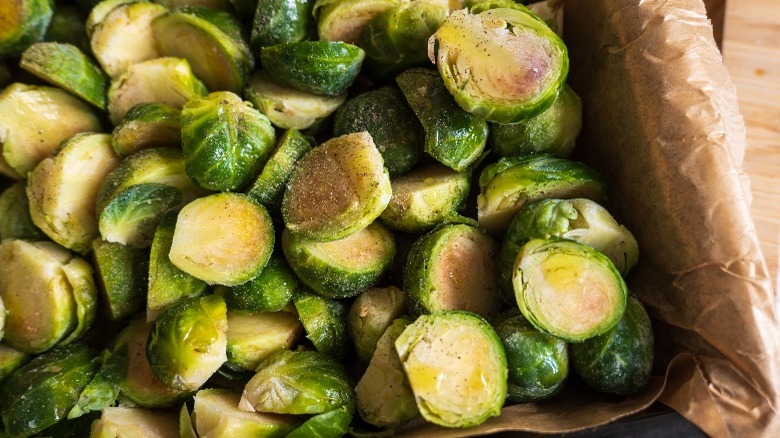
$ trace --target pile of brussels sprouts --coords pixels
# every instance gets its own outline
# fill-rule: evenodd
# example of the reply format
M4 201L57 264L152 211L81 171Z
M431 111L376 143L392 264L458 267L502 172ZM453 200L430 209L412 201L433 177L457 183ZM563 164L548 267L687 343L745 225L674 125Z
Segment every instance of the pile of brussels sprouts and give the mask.
M638 260L637 241L604 207L606 184L595 170L568 158L583 121L580 99L566 84L568 57L554 11L545 2L528 6L509 0L222 0L5 0L0 10L0 174L4 175L0 206L0 412L3 436L196 437L384 435L399 432L419 418L446 427L470 427L500 414L502 406L554 397L567 378L577 378L599 391L620 396L640 391L648 381L653 355L653 338L647 313L628 292L623 278Z

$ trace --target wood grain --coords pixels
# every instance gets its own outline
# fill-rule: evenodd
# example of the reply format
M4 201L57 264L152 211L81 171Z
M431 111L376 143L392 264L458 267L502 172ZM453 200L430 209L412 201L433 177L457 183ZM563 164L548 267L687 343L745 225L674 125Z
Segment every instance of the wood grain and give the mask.
M726 4L722 49L725 63L736 86L740 108L744 116L747 130L747 145L744 167L751 179L752 195L751 210L768 265L775 282L776 293L780 291L779 264L778 258L780 243L780 0L729 0Z

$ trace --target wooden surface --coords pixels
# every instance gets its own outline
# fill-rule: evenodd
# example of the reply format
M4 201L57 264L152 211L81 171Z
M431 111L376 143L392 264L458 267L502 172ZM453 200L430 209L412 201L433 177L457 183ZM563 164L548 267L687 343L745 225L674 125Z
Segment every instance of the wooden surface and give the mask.
M775 293L780 292L780 279L778 275L778 256L780 244L780 0L729 0L726 2L722 50L725 63L737 88L739 104L745 120L747 132L747 146L744 167L751 179L752 195L751 210L770 271L775 281Z

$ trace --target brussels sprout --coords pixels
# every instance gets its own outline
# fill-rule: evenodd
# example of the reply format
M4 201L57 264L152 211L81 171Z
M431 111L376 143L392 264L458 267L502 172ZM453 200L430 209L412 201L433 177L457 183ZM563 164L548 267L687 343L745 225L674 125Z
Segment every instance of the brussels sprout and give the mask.
M234 12L234 8L230 0L154 0L154 2L163 5L170 9L193 7L200 7L218 10L228 12Z
M309 39L314 23L314 18L312 14L314 0L258 0L254 16L250 42L252 49L257 53L264 47L278 44L303 41Z
M296 315L289 312L267 312L259 313L244 311L227 310L227 352L228 364L241 369L255 371L262 360L279 350L292 348L298 339L302 330L302 326Z
M187 173L199 186L210 190L233 191L243 188L255 178L273 150L275 139L275 133L269 119L264 115L244 102L240 97L230 92L216 92L202 98L193 98L185 104L181 114L182 134L182 146L184 153Z
M0 389L0 412L5 429L5 437L22 437L31 436L65 418L66 414L75 404L81 391L89 382L99 366L94 360L97 354L91 349L83 345L74 344L55 348L34 358L11 375Z
M358 358L365 363L369 362L377 346L380 338L393 321L406 313L406 307L404 303L404 293L396 287L392 286L384 288L375 288L369 289L357 296L350 308L347 317L347 328L350 336L354 343Z
M7 0L3 6L2 14L3 18L3 25L0 29L0 58L19 56L28 46L42 39L53 15L54 5L50 0Z
M396 88L384 87L379 89L367 92L350 99L337 111L334 122L334 135L338 136L351 133L367 131L372 137L383 158L385 166L391 176L405 173L412 168L422 155L422 146L424 139L424 134L414 113L408 106L403 95Z
M98 291L100 292L104 315L110 320L115 321L126 319L143 308L147 291L149 254L147 251L126 246L121 244L108 242L98 239L94 239L92 246L93 265L95 269Z
M100 411L113 404L119 395L121 382L125 377L126 357L119 355L115 355L106 349L99 357L101 364L92 378L78 396L78 400L68 413L67 418L72 419L80 417L91 412L95 412Z
M395 347L407 376L421 414L427 421L446 427L468 427L480 424L490 417L499 415L507 393L507 362L502 344L492 327L483 319L473 313L458 311L444 311L433 314L421 316L404 330L395 342Z
M239 409L240 394L222 389L204 389L195 394L193 414L195 418L197 432L201 438L256 437L283 437L297 426L299 420L294 416L265 413L249 412Z
M146 3L146 0L80 0L83 2L88 2L88 5L82 5L82 9L89 11L85 24L86 35L91 38L94 31L98 24L105 20L109 13L120 6L141 1Z
M286 131L278 140L276 147L257 178L247 192L250 196L273 212L278 213L286 185L297 162L302 156L311 150L311 143L297 130L291 129Z
M141 248L149 247L156 229L164 214L181 205L181 192L174 187L168 185L156 183L145 183L131 186L118 193L103 209L99 216L99 226L100 234L104 240Z
M553 336L539 331L528 322L522 315L514 314L500 320L494 324L494 328L505 349L508 366L508 385L507 402L516 403L528 402L545 398L555 394L562 386L568 374L569 366L568 346L566 342Z
M391 267L395 253L395 241L393 236L380 222L375 222L365 228L343 239L327 242L319 242L307 239L291 234L286 230L282 233L282 248L291 267L303 283L322 296L330 298L347 298L355 296L375 284Z
M431 70L415 68L405 71L396 77L396 81L407 100L419 119L425 131L424 150L439 162L457 171L463 171L476 162L482 153L487 142L488 132L487 123L481 118L468 113L459 108L445 87L439 74Z
M97 132L101 130L101 125L96 115L90 107L79 99L58 88L27 85L15 82L4 89L0 95L0 144L3 156L10 169L5 166L0 167L7 176L17 179L24 177L41 161L51 155L62 141L77 133L92 131Z
M387 205L391 196L391 187L388 173L383 164L382 156L368 133L362 132L335 137L315 148L302 158L292 173L282 200L282 213L286 227L292 233L308 239L323 241L330 241L344 238L366 227L378 217Z
M45 81L61 88L83 99L98 108L105 110L106 102L107 78L100 68L86 55L74 45L54 42L41 42L30 46L22 55L20 62L21 68L35 75Z
M126 157L142 149L158 147L167 147L176 148L181 146L181 125L180 121L181 111L161 103L142 103L131 107L113 131L112 138L112 145L116 153L121 157Z
M157 4L144 2L133 2L116 6L107 13L101 21L93 26L90 43L93 54L105 72L112 79L118 78L134 64L160 57L152 27L153 20L167 11L165 7Z
M364 374L355 388L357 409L361 418L368 423L380 427L397 427L420 416L413 393L401 362L395 349L395 341L412 321L407 318L400 318L393 321L387 328L376 343L376 349Z
M169 212L162 220L157 229L153 238L149 260L147 297L146 304L146 316L148 321L152 321L168 306L184 298L193 298L202 295L209 286L206 282L190 275L176 267L169 259L169 254L173 240L177 216L177 212Z
M93 424L91 438L122 438L126 437L149 438L179 438L177 417L173 412L135 407L106 407L103 411L101 418Z
M4 343L0 343L0 386L1 388L6 379L10 376L19 368L29 361L31 355L10 346Z
M192 419L186 403L184 403L180 412L179 419L179 438L199 438L197 433Z
M606 196L606 184L597 172L581 163L543 154L524 157L515 157L503 158L496 162L485 167L479 176L480 193L477 199L478 216L479 224L494 233L501 233L506 230L511 220L525 203L542 198L569 198L584 197L598 201L604 200Z
M392 180L392 197L386 209L382 213L380 218L389 228L410 233L418 233L426 231L457 215L465 202L470 188L470 174L466 172L456 172L438 163L434 163L413 170Z
M496 8L472 15L463 10L453 12L436 32L431 40L431 51L437 42L436 62L445 84L460 106L467 111L494 122L513 123L540 113L551 105L563 87L568 73L568 54L564 42L538 17L529 11L516 8Z
M312 351L299 351L281 350L264 360L260 365L256 374L246 385L239 404L240 409L250 411L285 414L316 414L328 412L353 403L355 398L349 375L343 365L327 355Z
M570 154L574 147L576 139L582 127L582 107L581 100L570 87L566 85L551 106L541 113L531 118L510 124L490 123L490 135L488 144L496 154L503 157L512 156L529 155L535 153L548 153L554 156L565 158Z
M215 294L202 297L183 300L165 309L155 321L149 336L147 354L152 371L157 378L169 387L185 391L194 391L201 387L216 370L227 360L226 349L227 316L224 300Z
M364 28L374 16L405 2L410 0L315 0L313 13L317 20L317 31L320 40L329 41L340 41L351 43L356 41Z
M616 221L604 207L589 199L576 198L571 200L551 199L543 199L526 204L513 219L505 235L499 256L499 272L502 291L514 303L514 291L512 285L512 272L517 254L523 244L532 238L543 238L558 237L573 240L593 247L607 256L619 272L625 276L638 260L638 245L630 231Z
M342 359L348 346L348 336L346 326L346 310L343 304L337 300L325 298L311 293L302 293L293 300L296 310L306 332L307 336L318 352L328 355L336 359Z
M449 14L449 0L415 0L401 3L373 17L362 31L355 44L366 51L365 67L372 75L381 79L391 78L406 69L428 64L428 40L441 25Z
M254 65L254 61L248 45L242 36L243 30L237 18L228 12L202 7L186 7L176 9L158 17L152 23L152 28L158 49L162 56L169 56L187 59L197 77L201 79L209 90L214 91L223 90L235 93L240 93L248 76Z
M606 333L589 339L581 343L571 345L571 356L574 370L589 386L598 391L611 394L624 395L636 393L644 389L649 379L653 363L653 351L654 339L650 319L640 302L632 296L627 301L625 313L613 329Z
M626 304L627 291L626 284L610 260L592 247L569 240L553 238L548 240L531 238L520 250L517 256L513 272L513 284L518 307L529 322L542 331L571 342L580 342L609 331L622 317Z
M335 96L326 96L303 91L277 83L263 70L258 70L252 76L244 92L248 100L252 102L262 113L266 114L274 125L284 129L305 129L314 126L332 113L345 101L347 96L346 92Z
M98 293L94 278L92 266L84 260L76 257L72 259L66 264L62 265L62 270L65 275L73 297L75 306L76 325L73 329L60 343L66 344L78 339L84 335L91 326L96 316L98 301Z
M6 188L0 195L0 241L4 239L11 238L35 240L43 240L47 238L46 234L35 225L30 215L29 202L26 192L26 182L19 181Z
M501 308L501 301L498 288L496 258L498 247L491 237L476 227L466 224L448 224L435 229L414 242L406 257L403 277L404 289L407 295L407 304L413 314L419 315L444 310L463 310L489 317L498 313Z
M350 426L354 411L354 405L348 404L334 410L320 414L315 415L309 418L294 430L287 434L285 438L306 438L314 436L321 438L337 438L345 436L351 430Z
M77 5L68 5L58 1L50 22L43 39L44 41L71 44L86 53L90 53L90 41L88 36L85 31L86 15Z
M254 202L248 196L234 193L219 193L198 199L186 205L179 213L169 254L170 261L181 270L210 284L218 284L233 286L243 283L259 275L269 259L273 249L275 236L270 216L262 205ZM219 233L209 232L215 229L223 230Z
M288 305L300 283L281 252L279 251L273 253L265 267L258 276L244 283L225 290L223 295L229 310L245 310L257 312L273 312L280 311Z
M162 57L134 64L128 67L126 72L111 82L108 92L108 111L111 122L116 125L124 118L128 110L140 103L162 103L180 110L186 102L195 97L207 95L207 90L203 84L194 74L189 64L185 59L166 57Z
M284 43L262 48L260 55L263 67L276 82L306 92L331 96L337 96L345 93L356 77L361 67L365 54L361 48L344 42L336 41L332 42L324 41L303 41L291 43Z

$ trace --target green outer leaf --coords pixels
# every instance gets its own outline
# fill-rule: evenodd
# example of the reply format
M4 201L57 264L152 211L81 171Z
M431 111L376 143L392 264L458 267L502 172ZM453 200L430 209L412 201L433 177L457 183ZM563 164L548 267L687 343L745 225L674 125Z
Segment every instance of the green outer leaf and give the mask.
M184 152L187 174L201 187L212 190L231 191L239 190L254 179L271 154L275 140L275 132L267 116L248 105L238 96L229 92L215 92L203 98L193 98L183 107L181 120L182 126L182 147Z
M4 17L3 25L0 29L0 58L19 56L28 46L41 40L44 36L45 32L51 21L54 9L53 0L5 0L9 2L3 8L2 13Z
M104 240L128 245L134 247L145 248L150 246L156 229L164 214L181 205L181 192L176 188L168 185L156 183L145 183L128 187L115 196L104 208L99 217L99 227L101 235Z
M303 293L294 299L295 308L307 334L308 338L319 352L339 360L343 359L347 349L349 340L346 327L346 309L342 303L336 300L322 297L311 293Z
M263 67L273 79L282 84L307 92L332 96L339 95L346 92L359 72L365 55L362 48L343 42L311 41L301 41L303 42L285 43L262 48L260 55Z
M116 243L107 242L100 239L94 239L92 247L93 264L96 272L96 281L101 298L103 314L110 320L117 321L125 319L143 309L146 301L149 267L149 251L142 249L138 249Z
M76 307L76 314L77 326L59 343L64 345L74 341L83 336L92 325L97 313L98 301L98 293L94 278L92 265L83 259L75 257L66 264L61 267L69 283Z
M181 125L180 121L181 111L170 106L160 103L142 103L132 107L112 132L112 146L117 154L121 157L126 157L142 149L157 147L167 147L176 148L181 146Z
M41 42L30 46L22 55L20 66L25 70L50 83L74 94L102 110L106 110L106 95L108 84L108 78L96 63L95 63L77 47L70 44L50 42Z
M118 354L114 355L110 351L106 350L100 356L101 365L91 380L80 394L76 404L69 412L67 418L71 419L80 417L87 413L100 411L104 408L113 404L119 395L121 382L125 377L125 364L126 358Z
M287 434L285 438L338 438L344 436L348 433L350 424L352 420L354 409L353 405L347 404L335 410L315 415Z
M281 252L277 250L272 255L262 272L254 278L242 284L230 288L226 288L223 294L228 310L247 310L257 312L271 312L280 311L288 305L300 283Z
M278 212L281 207L281 203L285 188L295 165L305 154L311 150L311 143L297 130L291 129L286 131L278 140L276 148L263 167L261 172L247 192L247 194L273 211Z
M44 240L48 238L34 223L30 215L29 204L29 199L26 193L26 182L19 181L6 188L0 195L0 240L11 238L34 240Z
M314 0L258 0L254 17L250 42L251 48L257 53L264 47L284 43L308 40L313 31L314 19L312 12Z

